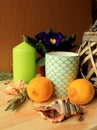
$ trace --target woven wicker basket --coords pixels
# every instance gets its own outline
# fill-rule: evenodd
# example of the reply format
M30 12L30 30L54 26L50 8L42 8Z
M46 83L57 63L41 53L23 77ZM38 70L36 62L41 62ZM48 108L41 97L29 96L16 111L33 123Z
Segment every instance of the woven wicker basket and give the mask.
M93 82L96 88L97 86L97 32L85 32L83 36L83 43L81 44L79 49L78 52L80 55L80 73L82 76L82 77L87 79Z

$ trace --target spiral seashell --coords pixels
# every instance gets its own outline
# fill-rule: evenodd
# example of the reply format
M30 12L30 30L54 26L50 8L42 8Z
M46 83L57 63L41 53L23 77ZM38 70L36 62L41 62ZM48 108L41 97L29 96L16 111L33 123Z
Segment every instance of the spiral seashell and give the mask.
M36 112L38 112L45 120L49 120L47 121L58 123L56 122L61 122L66 119L67 119L72 116L77 115L83 114L83 108L77 105L70 102L69 99L66 99L64 100L59 99L53 102L48 106L42 106L35 108Z

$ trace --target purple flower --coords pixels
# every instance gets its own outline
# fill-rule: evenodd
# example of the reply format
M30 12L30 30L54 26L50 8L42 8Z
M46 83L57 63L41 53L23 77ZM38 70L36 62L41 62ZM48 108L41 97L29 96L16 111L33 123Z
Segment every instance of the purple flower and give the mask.
M47 33L44 32L40 32L42 33L37 34L35 37L38 43L39 42L44 42L44 35Z
M37 60L37 64L41 66L44 66L45 64L45 55L47 52L54 51L70 51L73 47L72 42L76 41L75 40L75 35L65 36L61 33L60 32L56 32L51 29L50 29L46 31L43 31L35 35L34 38L26 37L26 42L30 44L30 45L34 47L41 56L41 58L40 56Z
M52 31L47 31L49 32L42 32L36 35L35 37L37 41L38 42L42 42L48 49L48 51L57 47L58 47L61 41L64 37L61 33L57 33Z
M59 46L60 43L63 38L63 35L61 33L49 32L50 33L46 33L44 36L45 43L48 47L52 47L53 48Z

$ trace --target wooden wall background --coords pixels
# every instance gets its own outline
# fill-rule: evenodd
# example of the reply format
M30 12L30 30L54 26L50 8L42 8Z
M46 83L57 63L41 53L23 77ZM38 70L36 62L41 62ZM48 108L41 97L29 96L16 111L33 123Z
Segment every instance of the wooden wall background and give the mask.
M12 48L21 42L22 42L22 35L25 34L32 36L40 32L41 31L46 30L50 28L54 29L55 31L59 31L63 33L64 35L75 34L77 35L76 43L79 44L81 43L82 36L84 32L84 31L88 30L92 22L91 13L91 0L0 0L0 73L1 71L8 72L12 72ZM38 73L39 69L37 66L37 71Z

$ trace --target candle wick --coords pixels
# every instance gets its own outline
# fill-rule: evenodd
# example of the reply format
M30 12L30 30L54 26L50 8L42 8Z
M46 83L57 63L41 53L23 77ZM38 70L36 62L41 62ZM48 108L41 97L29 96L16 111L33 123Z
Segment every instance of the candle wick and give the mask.
M23 42L25 42L25 35L23 33Z

